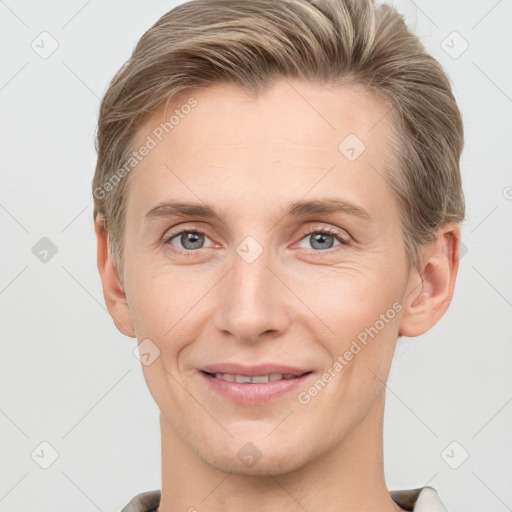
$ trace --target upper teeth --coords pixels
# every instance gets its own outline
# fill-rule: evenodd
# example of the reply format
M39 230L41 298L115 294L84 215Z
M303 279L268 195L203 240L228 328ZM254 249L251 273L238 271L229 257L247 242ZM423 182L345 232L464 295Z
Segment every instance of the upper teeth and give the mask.
M257 376L251 376L227 374L217 373L216 372L215 377L239 383L262 383L275 381L285 379L292 379L296 377L295 375L291 374L273 374Z

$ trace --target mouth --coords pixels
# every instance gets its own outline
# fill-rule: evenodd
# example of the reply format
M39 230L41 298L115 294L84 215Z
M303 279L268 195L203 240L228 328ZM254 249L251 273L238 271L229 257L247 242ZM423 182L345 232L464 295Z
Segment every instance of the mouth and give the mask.
M212 393L215 398L226 399L237 404L249 405L253 406L267 404L291 396L292 392L301 386L306 386L314 375L314 371L274 365L263 365L252 367L245 367L230 365L219 366L202 369L198 373L207 392Z

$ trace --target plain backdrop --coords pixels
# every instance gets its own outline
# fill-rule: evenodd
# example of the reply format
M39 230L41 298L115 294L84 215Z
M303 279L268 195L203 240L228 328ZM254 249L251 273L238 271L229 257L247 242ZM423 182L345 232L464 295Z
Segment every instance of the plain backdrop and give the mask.
M143 379L140 363L133 354L137 341L119 334L105 308L98 274L92 215L91 181L95 164L94 138L100 99L113 75L129 56L137 40L160 16L181 2L117 0L29 1L0 0L0 201L1 241L0 305L1 345L0 370L0 511L118 511L138 492L160 488L160 445L158 412ZM512 72L512 1L423 0L415 5L411 0L395 2L428 50L446 69L464 119L466 139L461 164L467 208L462 238L464 245L454 299L446 315L427 335L399 340L388 383L385 425L385 474L390 490L434 486L451 512L512 511L512 267L512 183L511 160Z

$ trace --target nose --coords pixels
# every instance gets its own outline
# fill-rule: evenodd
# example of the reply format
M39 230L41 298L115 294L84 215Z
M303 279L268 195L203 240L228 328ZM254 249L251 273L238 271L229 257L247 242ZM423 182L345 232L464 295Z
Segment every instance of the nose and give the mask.
M283 282L285 279L279 277L279 272L272 268L272 256L269 251L263 251L254 261L244 256L243 252L233 254L233 265L217 290L217 303L215 315L215 327L225 335L230 334L240 341L250 343L281 336L287 329L290 324L289 308L286 303L286 298L291 293Z

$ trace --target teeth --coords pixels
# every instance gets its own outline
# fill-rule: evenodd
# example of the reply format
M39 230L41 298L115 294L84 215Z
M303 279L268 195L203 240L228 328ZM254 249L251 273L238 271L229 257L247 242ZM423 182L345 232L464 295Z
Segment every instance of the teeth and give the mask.
M256 383L264 383L269 382L269 376L267 375L263 375L265 376L255 376L250 379L251 382Z
M216 373L214 377L219 378L233 382L242 383L263 383L276 381L284 379L287 380L292 379L297 377L292 374L271 374L267 375L255 376L236 375L228 374Z

